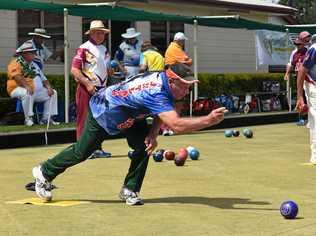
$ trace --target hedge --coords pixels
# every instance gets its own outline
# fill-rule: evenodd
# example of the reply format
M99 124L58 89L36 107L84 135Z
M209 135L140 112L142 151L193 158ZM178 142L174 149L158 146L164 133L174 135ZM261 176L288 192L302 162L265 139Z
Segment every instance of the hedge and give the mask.
M200 73L199 76L199 96L204 97L213 97L224 93L228 94L241 95L245 94L247 92L258 92L262 91L263 81L276 81L280 82L281 90L286 90L286 83L283 78L285 74L281 73L274 73L276 74L268 73L240 73L220 74L216 74ZM295 91L295 81L291 80L292 87Z
M247 92L256 92L262 90L262 81L279 81L281 85L281 90L285 90L285 83L283 79L284 74L278 73L273 74L269 73L238 73L222 74L218 74L201 73L199 76L200 83L199 84L199 96L209 97L213 97L219 95L223 93L239 95L245 94ZM52 85L58 92L58 96L59 101L64 101L64 75L47 75L48 79ZM0 73L0 97L8 97L6 90L6 80L7 78L5 73ZM75 93L76 83L73 78L70 78L70 101L74 101L75 97ZM292 88L295 89L294 82L296 82L292 80Z

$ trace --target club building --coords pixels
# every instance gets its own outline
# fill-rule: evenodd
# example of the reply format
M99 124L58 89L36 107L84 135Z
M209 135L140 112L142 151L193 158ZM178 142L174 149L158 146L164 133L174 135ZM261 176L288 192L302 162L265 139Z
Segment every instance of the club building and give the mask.
M168 1L155 1L118 1L118 5L155 12L193 16L208 16L239 15L244 18L265 23L282 24L289 24L296 10L292 8L266 1L256 0L175 0ZM198 72L205 72L219 73L228 72L253 72L257 70L266 71L268 67L257 68L254 32L248 30L198 26ZM29 38L28 32L32 32L34 27L44 27L53 38L45 40L45 45L53 52L53 56L48 61L45 69L47 74L63 74L64 69L63 56L64 33L63 16L47 12L34 10L0 10L0 29L2 33L0 37L0 71L5 71L8 62L14 53L17 46ZM110 41L105 42L113 55L121 41L121 35L128 27L132 26L142 33L142 40L149 40L163 52L171 41L175 32L182 31L190 38L186 44L186 51L193 58L193 25L177 22L165 22L161 21L145 22L111 21L104 21L111 29ZM70 55L73 56L76 48L86 40L84 33L89 27L90 19L74 16L69 16L69 27ZM45 1L71 4L75 1L62 0L58 1ZM76 3L89 2L88 0L76 1Z

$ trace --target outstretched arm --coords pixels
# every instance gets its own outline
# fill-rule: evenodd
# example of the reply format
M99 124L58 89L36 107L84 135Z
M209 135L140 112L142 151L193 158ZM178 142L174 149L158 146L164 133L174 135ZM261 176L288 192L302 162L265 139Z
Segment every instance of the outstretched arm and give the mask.
M221 107L212 111L212 112L205 116L196 117L190 118L182 118L176 113L178 112L172 111L164 112L159 114L159 117L162 121L164 123L171 129L176 133L184 133L202 129L219 123L224 119L224 115L227 111L225 107Z

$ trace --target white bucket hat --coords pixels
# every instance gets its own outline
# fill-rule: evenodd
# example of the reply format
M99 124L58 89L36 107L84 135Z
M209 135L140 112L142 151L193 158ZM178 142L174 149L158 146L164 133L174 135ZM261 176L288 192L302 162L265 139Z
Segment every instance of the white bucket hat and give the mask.
M26 42L24 42L20 47L16 49L16 53L32 52L34 52L38 50L34 47L32 42L28 41Z
M126 28L126 33L120 35L124 38L127 39L135 38L139 36L140 35L142 34L140 32L136 32L135 28L128 28L127 30Z
M188 40L188 38L184 35L185 34L181 32L177 32L174 36L174 41L179 40Z
M102 21L98 20L95 20L91 21L90 25L90 29L84 33L87 35L89 34L91 30L102 30L106 32L107 33L111 32L110 31L109 29L105 28L105 27Z
M51 36L47 35L46 30L42 28L36 28L35 27L34 32L29 32L28 35L35 35L45 38L51 38Z

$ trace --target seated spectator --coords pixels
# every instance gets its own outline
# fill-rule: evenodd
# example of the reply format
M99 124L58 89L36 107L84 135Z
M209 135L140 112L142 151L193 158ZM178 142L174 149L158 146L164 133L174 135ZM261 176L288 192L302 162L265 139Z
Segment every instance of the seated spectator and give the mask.
M155 72L164 70L164 60L163 56L159 53L157 48L152 45L149 41L147 41L142 44L141 49L142 52L140 58L140 71L141 73L147 71Z
M31 43L27 42L21 45L16 51L16 56L9 62L7 69L8 80L7 81L7 91L10 97L19 99L21 100L25 118L25 126L31 126L34 124L33 119L33 108L34 102L44 102L44 109L42 118L39 124L45 124L50 121L54 125L60 124L52 120L48 121L49 115L53 116L58 114L57 109L57 93L51 86L49 82L37 64L33 62L37 50Z

